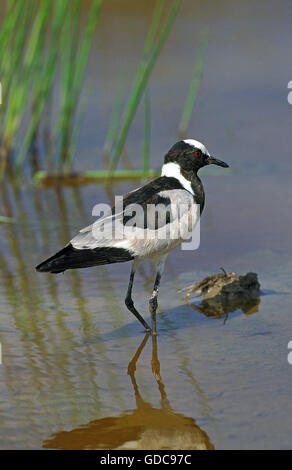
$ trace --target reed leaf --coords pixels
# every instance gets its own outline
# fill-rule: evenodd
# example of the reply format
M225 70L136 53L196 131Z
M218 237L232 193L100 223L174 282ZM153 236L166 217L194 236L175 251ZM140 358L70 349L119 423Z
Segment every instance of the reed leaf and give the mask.
M31 3L31 8L24 9L24 0L20 0L11 7L11 3L8 4L7 15L4 19L4 28L6 36L1 36L1 42L0 49L2 53L1 59L0 70L4 99L4 103L1 107L0 112L1 119L0 144L0 179L2 179L8 162L8 158L11 148L13 139L21 121L25 109L29 82L24 79L24 71L22 67L23 47L26 41L27 35L34 11L34 2Z
M194 66L190 85L185 104L179 126L179 136L181 139L185 138L196 100L200 83L202 77L204 60L206 47L208 39L207 31L200 34L200 38L197 55Z
M165 4L165 0L158 0L155 5L154 11L152 16L150 25L146 40L145 42L142 59L147 59L147 58L151 52L152 49L155 42L155 39L157 35L161 21L162 16Z
M0 42L1 72L1 77L2 85L7 95L8 87L15 68L19 63L22 52L21 41L23 41L26 33L26 21L28 14L31 15L33 11L33 7L26 11L23 10L25 6L25 0L20 0L16 3L12 0L8 0L6 4L6 11L1 25Z
M16 176L20 176L20 171L40 121L40 119L50 93L55 75L57 65L58 49L58 45L60 34L63 24L64 17L67 9L68 0L61 0L63 1L54 3L54 11L50 35L50 45L49 45L44 65L40 71L40 74L35 82L34 96L33 100L34 106L29 127L25 137L25 139L20 152L16 160L15 171Z
M124 82L122 78L122 73L119 80L119 84L114 101L113 109L112 113L111 118L106 136L105 141L102 152L105 165L108 161L117 132L119 124L119 119L122 107L123 102Z
M147 175L149 171L150 167L149 167L150 145L150 134L151 126L150 103L150 93L148 87L145 89L144 98L144 131L143 154L143 171L145 175Z
M0 214L0 223L15 223L15 219L14 219L10 217L2 216Z
M112 176L117 164L121 151L122 150L131 124L143 93L147 84L151 72L161 50L164 44L170 29L176 17L181 0L175 0L171 8L166 21L163 27L151 54L147 62L143 59L139 65L132 89L126 106L124 118L117 138L117 142L109 168L109 176Z
M119 80L120 85L115 99L110 123L103 150L103 159L105 164L108 165L111 150L117 134L119 121L123 99L123 94L122 79ZM158 0L155 5L155 6L147 36L145 41L141 63L147 59L153 47L158 31L160 24L163 11L165 4L165 0ZM133 94L141 78L142 67L138 67L133 83L131 91L131 94ZM146 142L148 137L144 135L143 154L144 167L147 167L148 164L145 162L147 150L147 146ZM146 116L147 111L145 108L145 119L146 117L145 126L147 120Z
M78 22L80 7L80 0L75 0L73 4L69 21L69 27L71 22L72 31L67 27L65 36L64 47L68 59L64 61L62 69L63 80L62 81L63 103L57 126L57 132L60 136L60 149L58 153L57 167L60 171L66 163L67 170L71 169L73 157L72 147L70 145L70 140L74 132L74 120L75 114L78 104L92 41L93 36L97 23L102 0L94 0L90 9L86 26L80 44L78 44L79 22Z

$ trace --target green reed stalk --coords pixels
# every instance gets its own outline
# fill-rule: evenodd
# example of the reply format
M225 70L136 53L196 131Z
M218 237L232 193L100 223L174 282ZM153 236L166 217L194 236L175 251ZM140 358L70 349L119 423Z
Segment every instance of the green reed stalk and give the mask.
M26 9L23 0L19 0L11 11L11 4L8 4L7 17L4 18L4 29L6 36L1 36L1 42L0 49L2 54L1 59L1 68L0 72L1 76L3 91L3 103L0 110L1 116L1 125L0 138L1 144L0 153L1 157L0 168L0 179L2 178L6 169L7 162L13 139L18 128L26 106L26 100L28 89L28 80L25 80L25 71L22 66L23 46L26 40L27 31L30 25L34 9L34 3L30 3L32 8Z
M0 214L0 223L15 223L15 219L11 218L12 217L2 216Z
M7 95L8 86L15 69L19 64L23 48L21 44L24 40L27 17L28 14L32 14L34 10L34 5L32 4L29 10L24 11L25 4L25 0L20 0L16 3L12 0L8 0L6 4L6 11L1 25L0 40L1 73L1 77L2 85Z
M123 97L124 85L122 77L120 75L119 84L114 101L114 103L111 118L102 152L103 153L104 163L109 159L110 154L117 132L119 123L119 119L122 107L123 101Z
M122 123L120 131L117 138L117 142L109 168L109 173L111 176L115 169L127 136L131 124L137 108L148 81L151 72L161 50L164 44L170 29L175 19L181 0L175 0L171 8L164 26L161 31L151 54L147 61L143 58L139 65L129 98L125 110L124 119Z
M103 149L103 153L104 163L108 163L109 158L112 147L117 134L120 114L121 112L123 98L122 91L122 86L119 86L117 94L114 103L112 115L108 131ZM141 62L145 61L148 57L153 47L158 30L160 24L164 6L165 4L165 0L158 0L155 5L154 11L152 17L148 33L145 43ZM131 94L133 93L137 86L141 77L140 73L142 68L138 67L131 90ZM127 99L130 100L130 97Z
M78 111L78 115L73 127L70 139L69 146L68 154L72 157L76 147L78 138L82 125L85 113L85 109L88 102L88 93L85 93L82 97ZM72 170L71 169L71 162L66 169L68 171Z
M61 75L62 103L57 126L60 151L60 156L57 162L59 169L71 166L73 153L72 138L76 139L77 132L76 125L80 126L80 118L75 124L75 114L78 103L93 36L102 0L93 0L84 33L80 39L79 29L80 25L80 0L53 2L49 0L7 0L5 14L1 25L0 36L0 73L4 99L4 103L0 110L0 176L4 174L10 150L14 144L24 117L30 108L29 121L20 151L17 156L15 167L15 175L19 177L22 166L28 155L29 149L36 138L39 125L54 86L59 59L59 51L63 52L62 57L62 71ZM63 28L65 35L61 34Z
M108 170L90 170L74 174L47 173L46 171L40 170L34 174L34 181L37 186L53 186L61 182L62 184L69 185L87 184L93 182L98 181L105 182L108 178ZM123 169L125 170L116 170L111 178L118 180L137 179L141 179L145 178L145 172L141 170ZM149 170L146 177L152 177L154 178L160 175L160 172L155 170Z
M187 131L189 124L193 111L197 96L200 83L202 78L204 61L206 47L208 39L208 36L206 32L200 34L200 38L197 55L194 66L193 71L192 77L189 89L183 111L179 126L179 137L182 139L186 137Z
M55 76L57 66L58 48L59 38L67 8L68 0L62 0L62 2L55 2L54 6L52 24L50 34L50 40L47 53L44 59L45 63L37 75L37 78L34 83L34 95L32 100L34 104L29 127L25 137L24 142L16 160L15 171L16 176L19 176L24 161L26 157L31 143L35 135L44 109L51 91ZM35 54L32 54L33 59L31 63L39 63L42 48L36 46L35 50ZM27 55L30 51L30 47L28 49ZM34 43L32 43L32 48L34 47ZM42 11L44 7L40 7Z
M78 39L79 35L80 0L75 0L71 12L69 23L72 27L67 27L65 36L64 47L67 56L63 62L62 73L63 77L62 81L63 103L57 126L57 131L60 136L60 150L58 154L57 166L60 171L66 165L68 171L72 167L73 154L72 147L70 147L70 141L73 133L75 113L78 105L79 99L89 55L93 36L97 23L102 0L94 0L90 10L86 27L80 43Z
M69 149L68 143L70 138L72 125L72 116L74 109L74 107L71 95L73 91L75 67L75 61L76 51L78 50L79 22L80 8L81 4L80 0L73 0L69 6L65 21L64 29L62 33L61 48L62 57L61 74L61 108L56 127L54 140L59 140L60 147L57 150L57 168L60 172L66 159L67 160Z
M150 142L151 123L150 100L150 93L148 87L145 89L144 98L144 131L143 154L143 171L145 175L147 175L149 171Z
M143 54L143 59L147 59L147 58L150 54L154 44L158 31L161 21L162 15L164 8L165 4L165 0L158 0L156 3L152 17L147 37L145 42Z
M4 104L4 121L1 138L3 159L4 157L3 150L5 146L6 157L14 140L31 97L31 92L34 88L33 78L35 69L42 56L40 50L42 46L41 33L48 16L49 11L48 7L49 3L48 0L44 0L41 7L38 10L32 24L32 18L35 11L35 2L30 0L30 8L27 8L27 4L21 1L17 4L18 8L14 11L18 18L16 25L16 30L13 34L13 38L7 47L8 55L8 59L4 56L1 65L3 66L6 86ZM2 164L2 176L5 169ZM28 31L31 32L28 38Z

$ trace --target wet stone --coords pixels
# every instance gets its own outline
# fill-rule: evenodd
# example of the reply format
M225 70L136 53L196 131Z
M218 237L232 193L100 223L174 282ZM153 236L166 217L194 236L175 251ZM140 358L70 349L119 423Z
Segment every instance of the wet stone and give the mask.
M223 273L213 274L194 284L188 287L185 299L186 303L194 309L204 314L209 317L221 317L240 308L245 314L253 313L258 310L258 306L260 302L260 284L256 273L250 272L244 275L240 275L234 272L225 272ZM202 301L198 304L190 303L190 296L194 294L202 297Z

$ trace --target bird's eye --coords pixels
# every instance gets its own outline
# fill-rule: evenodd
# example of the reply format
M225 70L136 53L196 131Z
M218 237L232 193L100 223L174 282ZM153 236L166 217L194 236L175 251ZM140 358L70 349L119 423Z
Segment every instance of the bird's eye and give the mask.
M194 157L196 157L197 158L201 156L202 154L201 150L196 149L194 152Z

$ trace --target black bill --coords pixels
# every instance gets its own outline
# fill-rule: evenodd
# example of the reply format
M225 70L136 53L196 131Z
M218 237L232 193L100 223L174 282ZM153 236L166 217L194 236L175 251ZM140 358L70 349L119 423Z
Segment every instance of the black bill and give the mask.
M228 164L220 160L213 157L209 157L208 160L208 164L213 164L226 168L230 167L229 166Z

